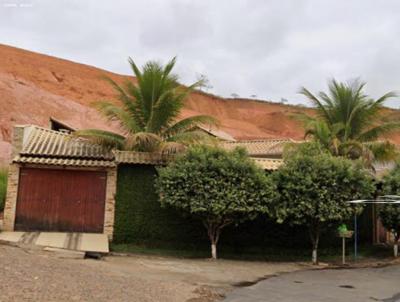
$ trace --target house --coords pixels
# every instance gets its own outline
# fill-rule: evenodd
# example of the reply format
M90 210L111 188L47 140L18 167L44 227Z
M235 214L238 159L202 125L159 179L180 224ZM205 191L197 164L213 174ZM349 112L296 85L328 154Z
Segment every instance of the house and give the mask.
M302 141L297 141L290 139L259 139L257 140L226 141L220 143L222 147L228 150L232 150L237 147L244 148L252 159L262 168L267 171L271 171L276 170L283 164L283 156L285 145L299 143Z
M228 133L222 130L217 128L214 126L208 126L198 125L200 126L196 126L196 130L201 131L221 141L236 141L235 138Z
M50 117L49 120L49 128L52 130L69 133L76 131L76 129L57 119L53 117Z
M151 167L167 164L168 158L158 153L149 153L125 151L110 151L87 141L76 137L70 134L74 129L61 123L57 122L53 125L55 130L30 125L24 126L16 126L13 135L12 162L9 169L9 177L6 202L4 212L3 229L7 231L43 231L102 233L112 240L115 226L116 206L116 196L118 185L117 175L122 167L122 171L126 171L126 166L130 169L139 169L144 166ZM266 171L272 171L278 169L283 163L282 155L287 144L299 142L288 139L266 139L237 141L221 140L220 145L227 150L232 150L237 147L245 148L252 159ZM388 233L381 225L374 206L371 214L372 220L373 243L388 242ZM379 170L386 170L386 166Z
M71 135L73 128L53 119L50 124L54 130L31 125L14 127L12 161L9 170L8 189L4 212L3 229L7 231L45 231L102 233L107 234L110 240L113 238L114 226L118 165L126 165L149 165L156 166L166 164L168 158L160 154L155 154L126 151L110 151L102 147ZM276 170L282 163L281 157L284 144L291 140L284 140L230 141L225 139L222 146L229 150L235 147L243 147L247 149L251 157L262 167L266 170Z
M116 186L117 176L117 166L122 163L133 164L145 164L156 165L163 164L164 160L161 155L136 152L112 152L101 147L75 137L63 131L56 131L36 126L29 125L14 127L13 139L12 162L9 169L9 178L4 212L3 229L7 231L48 231L102 233L107 234L110 240L113 234Z

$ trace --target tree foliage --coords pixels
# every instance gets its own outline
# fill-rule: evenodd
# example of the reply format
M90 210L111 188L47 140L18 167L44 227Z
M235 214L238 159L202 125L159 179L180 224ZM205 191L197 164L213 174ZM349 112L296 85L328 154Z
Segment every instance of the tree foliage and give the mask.
M334 79L329 82L329 89L328 93L320 92L317 97L304 87L301 89L300 93L306 96L316 108L318 114L316 118L305 116L302 117L306 125L306 137L311 136L328 150L335 156L345 156L353 159L362 158L370 167L373 161L387 161L392 160L398 156L395 148L391 147L389 141L379 142L377 140L394 131L400 130L400 122L393 120L385 120L383 114L384 108L384 104L388 99L396 96L395 92L389 92L375 100L366 95L364 91L365 83L359 82L358 80L347 83L341 83Z
M379 205L379 215L382 223L384 227L388 230L392 232L395 238L395 249L394 253L397 257L397 245L400 238L400 204L390 204L388 203ZM396 168L383 178L383 190L384 194L391 195L400 195L400 168L398 165Z
M307 225L313 248L313 262L317 262L316 255L321 231L330 224L345 221L353 215L355 210L360 211L361 209L345 202L351 200L361 198L368 198L373 191L372 179L366 171L360 165L343 158L334 157L330 154L321 152L322 148L319 144L311 143L306 143L297 148L296 153L290 153L285 159L285 164L273 176L280 197L275 208L275 216L278 222L287 222L297 225Z
M180 115L189 94L203 83L200 81L186 87L179 85L178 76L172 73L176 61L175 57L164 66L154 61L147 62L141 71L130 57L129 63L135 75L137 83L128 80L121 86L110 78L106 78L117 94L118 104L108 101L101 101L94 104L98 111L108 119L119 124L123 135L98 129L89 129L77 131L76 135L111 148L140 151L166 151L170 152L182 150L184 145L189 144L207 139L207 135L203 132L197 130L197 126L205 124L216 124L216 120L212 117L207 115L198 115L179 120Z
M273 183L260 168L256 167L254 162L248 157L244 150L238 149L230 152L213 147L199 146L191 148L185 155L179 157L167 167L159 169L159 177L157 184L162 204L174 207L201 220L207 229L212 248L212 257L216 259L216 246L218 242L221 230L226 226L232 224L238 224L244 221L255 218L259 213L268 214L271 202L275 196Z

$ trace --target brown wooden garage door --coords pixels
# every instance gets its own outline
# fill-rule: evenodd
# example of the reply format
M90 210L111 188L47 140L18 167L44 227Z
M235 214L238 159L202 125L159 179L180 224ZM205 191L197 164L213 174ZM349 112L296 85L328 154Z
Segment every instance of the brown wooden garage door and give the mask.
M17 203L15 229L26 231L37 231L92 232L103 233L105 200L106 180L106 172L42 169L22 168L20 173L19 188Z

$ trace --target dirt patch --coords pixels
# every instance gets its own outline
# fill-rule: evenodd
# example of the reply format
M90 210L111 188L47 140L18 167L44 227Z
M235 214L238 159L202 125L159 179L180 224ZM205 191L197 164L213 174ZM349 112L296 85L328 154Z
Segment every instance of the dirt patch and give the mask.
M192 260L171 258L141 256L119 257L112 256L99 260L81 260L59 259L53 253L36 250L29 250L10 246L0 245L0 266L2 270L0 277L0 283L1 301L19 301L23 300L38 301L94 301L187 302L205 302L218 301L224 298L225 294L233 289L233 284L250 280L256 280L266 275L284 271L288 272L305 268L301 265L286 263L269 263L261 262Z
M181 259L169 257L163 257L139 255L134 255L126 257L114 256L106 258L105 262L110 266L110 270L114 270L123 271L127 273L139 273L148 279L161 280L172 280L186 282L191 284L215 287L233 287L238 284L249 282L257 282L265 277L309 268L309 264L299 263L271 262L245 261L238 261L221 259L214 261L207 259Z

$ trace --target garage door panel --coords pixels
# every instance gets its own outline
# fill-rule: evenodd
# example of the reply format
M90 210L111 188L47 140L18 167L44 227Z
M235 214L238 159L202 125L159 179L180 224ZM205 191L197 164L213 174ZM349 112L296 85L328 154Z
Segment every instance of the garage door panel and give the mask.
M36 230L59 231L82 232L96 232L100 233L103 231L104 217L106 177L106 172L62 170L38 169L25 168L21 170L17 204L16 229L21 230Z

